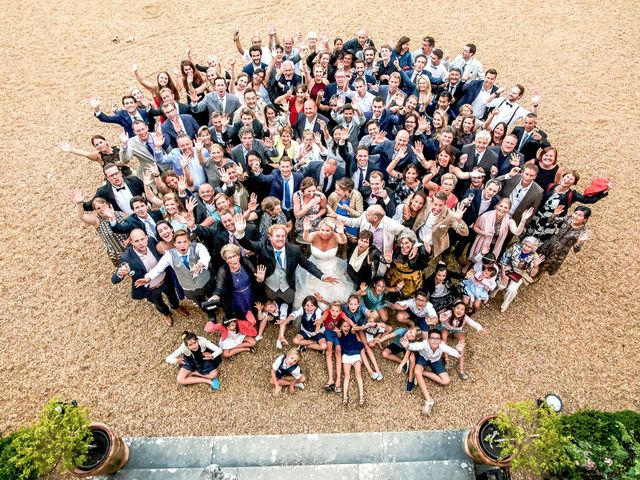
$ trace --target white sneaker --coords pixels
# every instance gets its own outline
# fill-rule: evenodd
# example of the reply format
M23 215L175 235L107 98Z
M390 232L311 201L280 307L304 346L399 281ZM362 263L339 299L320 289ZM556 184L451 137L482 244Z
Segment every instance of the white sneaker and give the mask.
M432 400L430 401L425 401L425 405L423 409L423 414L427 416L429 416L435 403L436 402Z
M508 306L506 306L502 305L500 309L500 312L503 313L507 310Z
M305 385L302 383L297 383L293 385L295 386L293 387L303 390L305 389Z
M281 350L283 349L283 345L281 341L279 340L277 340L276 343L276 348L277 350Z
M370 374L370 378L374 380L377 380L377 374L378 376L377 372L374 372Z
M376 380L379 381L383 380L383 378L384 378L382 373L381 372L377 372L377 376Z
M259 341L263 339L263 336L259 335L254 338L256 339L254 340Z

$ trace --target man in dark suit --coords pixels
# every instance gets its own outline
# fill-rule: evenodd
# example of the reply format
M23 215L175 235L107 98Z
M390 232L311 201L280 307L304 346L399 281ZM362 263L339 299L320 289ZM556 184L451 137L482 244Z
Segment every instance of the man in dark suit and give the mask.
M241 105L239 99L235 96L227 93L226 86L226 80L222 77L217 77L214 81L214 91L205 95L203 99L199 102L199 97L195 91L189 93L191 101L191 108L194 113L198 113L207 109L209 119L214 112L226 113L229 118L233 118L234 113Z
M160 90L160 97L162 104L169 103L173 104L177 110L180 115L193 113L189 105L177 101L173 92L170 88L165 87ZM147 107L147 113L155 117L165 117L162 108L153 108Z
M424 155L427 160L435 160L440 149L446 146L450 146L456 159L460 158L461 152L453 146L453 141L455 134L453 128L447 125L441 132L439 140L435 138L428 141L424 148Z
M300 185L304 176L301 172L292 172L292 160L288 157L282 157L279 164L279 168L273 170L270 174L266 175L257 169L251 169L250 178L254 178L260 183L264 185L271 185L270 192L270 196L278 198L281 202L282 209L286 212L291 212L293 209L293 194L300 189Z
M188 317L189 312L181 306L170 274L162 273L146 286L136 286L135 282L145 276L156 265L161 257L156 248L156 241L145 234L144 230L136 228L131 231L130 240L130 245L123 253L121 257L122 264L112 276L112 283L116 284L128 277L132 278L131 297L135 300L147 299L163 316L164 322L169 326L173 326L173 320L170 309L165 302L163 294L168 298L170 307Z
M461 198L460 201L465 203L466 209L463 215L462 220L467 226L469 230L469 236L461 236L454 232L450 232L450 239L454 254L459 260L468 244L472 244L477 234L473 230L473 225L479 216L493 209L500 199L499 193L501 188L500 182L494 179L488 181L483 189L477 189L471 188L467 190Z
M310 99L304 102L304 108L303 112L299 113L295 124L293 127L294 135L297 140L302 140L302 135L304 130L311 130L315 133L322 133L324 126L329 122L327 118L317 113L317 104L312 100Z
M433 117L435 111L440 110L446 113L447 115L448 124L450 124L454 121L457 116L457 112L452 108L453 98L451 93L445 90L439 93L437 97L433 100L429 106L427 106L425 111L429 116Z
M240 245L257 253L259 264L266 266L265 287L267 299L280 299L289 304L293 304L295 293L295 271L300 266L312 275L325 282L335 284L339 282L338 278L323 274L301 251L299 247L286 242L287 231L284 225L275 225L270 228L268 237L260 241L252 241L243 235L246 228L246 219L239 217L236 221L236 236Z
M385 108L385 103L383 98L379 96L374 98L372 105L372 111L364 113L366 122L364 128L366 128L366 124L371 120L377 121L380 127L380 129L386 133L388 137L391 135L394 126L401 123L400 122L399 116L393 113L389 109Z
M118 111L113 115L106 115L101 109L100 101L96 98L91 98L89 102L94 111L95 117L102 122L107 123L114 123L120 125L130 137L136 136L133 130L133 122L136 120L142 120L148 125L150 129L154 128L155 122L153 118L148 115L145 109L137 107L137 102L133 96L127 95L122 97L122 102L124 109Z
M389 217L393 217L397 206L393 200L393 192L389 189L385 187L384 175L379 171L372 171L369 180L369 186L364 186L360 189L363 199L363 205L365 209L373 205L379 205L385 210L385 214Z
M249 49L249 54L251 58L251 62L243 67L242 72L248 74L252 79L256 69L261 69L266 71L268 67L267 63L262 63L262 52L261 48L253 44Z
M451 102L453 109L457 105L462 105L459 101L464 95L464 83L461 78L462 78L461 72L459 68L452 68L449 72L447 81L438 86L434 86L432 89L433 94L437 96L442 92L447 91L451 94L452 102Z
M481 131L477 133L474 143L463 146L461 151L462 153L459 160L459 165L463 172L471 172L475 166L481 166L486 173L490 172L492 166L496 165L497 159L497 153L488 148L491 136L487 131Z
M349 84L346 73L342 70L338 70L335 75L335 82L329 84L324 92L322 100L323 105L322 110L326 112L330 110L328 107L330 99L335 96L343 97L342 98L346 104L351 102L350 95L354 92L350 92L349 88Z
M107 180L106 184L98 188L94 196L102 198L112 205L115 210L121 211L130 215L133 211L130 204L132 197L144 194L144 182L135 176L123 177L119 167L114 164L106 164L102 169ZM89 211L93 209L90 201L84 204L85 211Z
M351 168L347 175L354 181L355 189L360 191L368 183L371 172L380 168L377 163L370 160L370 156L367 147L360 145L356 150L356 162L351 162Z
M166 103L162 105L162 109L167 119L162 125L161 129L163 134L173 148L178 148L177 139L178 133L182 132L189 136L192 140L196 138L199 125L191 115L184 114L180 116L173 103Z
M524 120L524 126L518 126L513 129L512 134L516 136L517 140L516 150L524 156L524 162L528 161L537 157L538 151L551 146L547 138L547 134L543 131L537 128L537 115L534 113L528 113Z
M497 77L497 71L494 69L488 69L485 73L484 80L474 80L464 83L462 88L463 96L457 103L457 105L471 104L474 109L474 115L479 119L485 119L487 111L485 100L497 91L498 87L494 84ZM475 101L477 105L473 105Z
M194 233L199 241L203 243L211 255L212 261L212 268L215 273L222 264L222 260L220 256L220 252L223 246L230 243L240 246L236 236L236 229L233 212L229 210L219 211L220 221L215 223L210 227L204 227L201 225L197 225L193 216L188 216L187 226L190 232ZM259 233L255 226L249 224L243 234L250 240L257 241L260 239ZM254 252L242 249L242 256L249 256Z
M493 174L493 176L499 176L504 175L510 171L514 167L518 167L522 168L524 164L524 155L514 150L517 144L517 137L512 134L505 135L505 137L501 145L492 147L488 150L496 152L497 160Z
M394 141L387 140L375 146L372 150L372 154L380 154L380 166L386 174L386 167L394 160L397 155L403 155L396 165L395 170L402 171L408 164L418 164L417 160L413 151L409 145L409 134L405 129L398 131L398 132Z
M332 158L328 158L323 162L311 162L304 171L304 176L314 178L320 191L327 197L335 190L336 181L344 177L346 173L342 167L338 167L336 159Z
M150 211L147 203L144 197L140 196L133 196L130 202L130 206L133 212L122 223L116 223L115 218L110 220L112 230L116 233L128 234L135 229L140 229L146 232L146 235L157 241L156 232L156 223L163 219L163 214L158 210L154 210Z
M541 187L534 181L537 175L539 170L536 165L526 165L520 174L520 169L516 167L506 175L495 179L502 182L501 197L511 199L511 204L510 215L516 224L519 223L525 210L531 208L536 212L542 199L544 193ZM531 216L526 220L525 227L530 222L533 217Z

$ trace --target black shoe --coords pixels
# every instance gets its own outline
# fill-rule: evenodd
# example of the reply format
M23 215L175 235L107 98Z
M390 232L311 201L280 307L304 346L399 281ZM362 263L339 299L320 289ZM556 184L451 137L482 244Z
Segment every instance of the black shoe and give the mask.
M297 347L297 349L299 353L302 353L306 352L307 348L305 346L301 345Z
M250 347L249 351L251 354L255 354L256 352L256 348L254 347Z

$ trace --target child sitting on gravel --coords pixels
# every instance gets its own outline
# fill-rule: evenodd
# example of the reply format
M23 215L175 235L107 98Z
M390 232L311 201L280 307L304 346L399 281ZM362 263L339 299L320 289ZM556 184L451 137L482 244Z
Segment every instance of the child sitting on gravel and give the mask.
M416 335L420 335L420 331L419 327L406 328L402 327L373 340L376 345L380 345L388 340L394 340L382 350L382 357L387 360L400 364L397 369L397 373L403 373L408 374L408 378L406 387L406 391L409 392L413 391L414 382L415 354L406 350L400 342L403 337L411 341L415 341Z
M325 330L322 320L323 310L319 308L317 299L312 295L303 298L302 307L296 310L289 316L281 327L279 341L286 343L284 336L284 330L287 324L297 319L301 319L300 330L298 334L294 337L293 343L298 346L299 352L304 352L308 348L319 351L326 351L327 345L324 332Z
M301 370L299 364L301 357L299 351L295 349L290 349L287 353L277 357L272 366L271 373L270 384L274 386L274 396L279 396L283 387L288 387L289 393L293 395L296 388L304 390L304 383L306 379Z
M220 385L218 378L218 367L220 366L222 358L222 350L213 343L204 337L197 336L195 333L185 331L182 336L183 342L175 351L166 358L167 363L180 366L177 378L178 385L206 384L210 385L212 389L218 390Z
M255 337L256 341L262 340L265 328L268 322L286 319L288 311L288 305L283 303L280 307L275 300L268 300L263 303L259 302L255 303L256 316L258 324L258 335ZM281 349L282 345L278 348Z
M405 300L398 301L393 305L397 312L397 322L407 324L414 326L418 326L425 336L428 330L437 324L438 320L437 314L429 300L429 295L422 291L416 291L413 297Z
M216 324L210 321L205 325L204 330L208 333L215 331L219 331L221 336L220 346L223 351L223 356L232 360L234 355L249 351L254 354L256 342L255 337L257 333L255 327L256 320L252 312L247 312L247 320L225 319L222 324Z

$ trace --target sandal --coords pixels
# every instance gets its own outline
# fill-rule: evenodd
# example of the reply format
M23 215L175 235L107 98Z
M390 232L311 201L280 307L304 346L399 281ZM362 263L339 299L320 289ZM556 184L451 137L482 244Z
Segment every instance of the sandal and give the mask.
M425 405L423 411L424 415L429 416L435 403L435 401L431 400L429 401L425 401Z
M462 380L467 380L469 377L469 375L465 372L462 371L458 368L456 368L456 370Z
M348 405L348 396L345 395L343 398L342 403L343 407L344 406Z
M338 386L335 386L334 390L333 391L337 394L341 394L343 391L342 387Z
M361 396L359 402L359 406L364 406L365 404L365 397L363 396Z
M335 384L333 383L329 383L324 385L323 390L326 392L330 392L335 391Z

